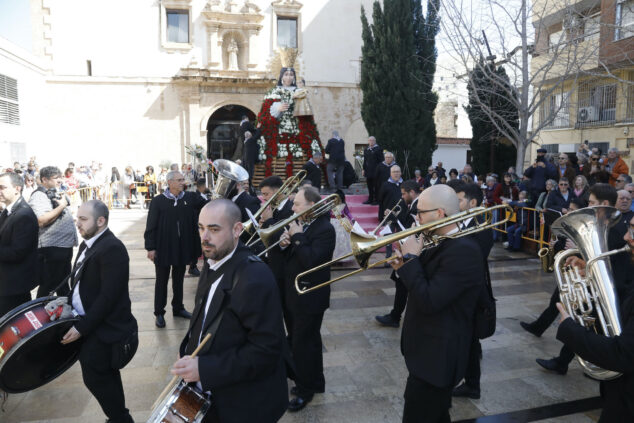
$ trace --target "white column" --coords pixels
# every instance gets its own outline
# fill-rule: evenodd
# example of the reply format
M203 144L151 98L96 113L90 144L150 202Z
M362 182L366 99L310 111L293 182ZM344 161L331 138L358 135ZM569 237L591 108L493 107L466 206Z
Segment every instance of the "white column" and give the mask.
M248 49L249 47L248 61L247 68L252 69L257 67L258 61L258 57L257 38L259 31L257 30L249 30L249 44Z
M212 69L219 69L221 65L222 61L221 48L219 45L219 36L218 32L219 28L216 26L210 26L209 29L210 33L209 42L208 55L209 53L208 62L208 67Z

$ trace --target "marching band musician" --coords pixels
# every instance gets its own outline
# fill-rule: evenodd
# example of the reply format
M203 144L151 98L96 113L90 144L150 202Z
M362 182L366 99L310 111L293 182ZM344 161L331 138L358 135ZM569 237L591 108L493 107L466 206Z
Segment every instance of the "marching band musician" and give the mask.
M294 221L282 235L279 248L283 249L286 260L285 280L287 304L290 312L291 328L289 335L295 368L296 385L290 392L297 396L291 400L288 407L289 411L300 411L312 400L314 393L323 393L325 389L325 380L323 372L322 342L320 330L325 310L329 307L330 293L329 286L301 296L296 291L294 281L298 274L331 260L336 242L335 230L330 222L328 214L323 214L306 226ZM293 201L293 213L300 213L308 209L322 199L314 186L302 186ZM313 285L330 280L330 266L305 276L305 281Z
M620 315L622 330L620 335L613 337L607 337L586 329L570 317L561 303L556 303L561 316L560 324L557 331L557 339L561 341L569 348L582 358L602 368L623 373L620 377L606 381L601 381L600 390L604 403L599 423L606 423L629 422L634 421L634 284L632 284L634 255L634 218L629 221L627 230L624 239L631 248L627 264L623 263L627 271L615 272L616 285L622 287ZM586 263L581 259L572 257L567 260L566 265L575 265L584 277Z
M285 299L285 268L284 264L285 260L283 252L278 248L273 248L267 252L267 261L276 280L280 294L283 310L284 319L288 333L291 333L290 314ZM278 207L273 210L267 209L263 211L260 217L260 224L262 228L267 228L293 215L293 202L287 198L279 203ZM272 176L262 180L259 186L263 198L265 202L275 195L283 185L282 179L278 176ZM271 242L276 242L278 237L274 236Z
M473 276L484 274L483 259L477 242L471 237L463 237L445 240L435 247L423 250L423 237L410 236L404 243L392 264L408 291L408 306L406 310L402 332L401 347L409 373L404 395L405 401L403 416L403 423L440 422L449 422L452 390L465 375L474 325L474 317L477 299L484 281ZM459 212L459 200L454 191L446 185L434 185L422 192L418 199L417 219L421 225L438 221ZM456 223L438 228L434 231L435 235L448 235L460 231Z
M237 182L234 194L231 199L237 205L241 212L241 217L243 223L250 219L246 211L248 209L253 215L257 212L260 207L260 201L257 197L252 195L248 193L249 187L249 179Z
M465 374L465 379L464 383L454 389L452 395L458 397L467 397L475 399L480 399L480 384L481 370L480 361L482 357L482 350L480 340L474 332L470 349L469 358ZM492 229L489 228L482 231L470 235L478 244L482 253L485 283L487 284L481 289L478 306L487 305L487 300L490 296L491 277L490 276L488 262L488 256L494 244L492 233ZM467 183L461 180L457 180L452 186L458 197L460 210L462 212L476 207L483 202L483 194L481 188L475 183ZM473 219L469 219L464 222L464 228L474 227L477 222Z
M395 283L396 288L393 308L388 314L384 315L375 316L376 321L383 326L398 328L400 324L401 317L407 302L407 290L394 270L390 277ZM401 188L401 197L408 208L399 214L398 218L404 228L410 228L414 222L414 216L416 215L419 191L419 185L414 181L410 180L402 183Z
M79 355L79 360L85 385L97 400L109 422L124 423L134 422L125 405L125 398L120 371L133 357L138 346L137 322L131 311L131 303L128 286L129 278L129 257L125 246L108 228L109 211L106 205L98 200L91 200L81 205L77 213L77 229L84 240L80 245L71 275L72 289L69 295L73 308L81 318L63 337L61 343L68 344L82 338L83 342Z
M200 214L198 226L202 247L206 262L198 284L194 310L189 329L180 347L180 358L173 366L172 373L181 377L188 383L196 383L201 392L212 392L213 404L202 422L210 423L277 422L284 413L288 405L285 359L288 355L284 334L280 301L273 275L265 264L251 252L239 239L243 228L240 211L234 203L226 199L216 199L205 205ZM207 332L213 337L202 348L195 359L190 357Z

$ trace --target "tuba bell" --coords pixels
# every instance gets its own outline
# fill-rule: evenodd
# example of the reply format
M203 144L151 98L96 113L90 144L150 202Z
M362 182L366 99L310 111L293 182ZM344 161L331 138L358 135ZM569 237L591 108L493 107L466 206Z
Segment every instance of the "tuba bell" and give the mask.
M574 242L577 248L559 252L554 258L554 270L560 294L560 299L568 314L581 325L601 335L612 337L620 335L621 327L618 298L614 284L609 256L629 251L629 245L620 249L609 251L607 247L608 229L618 221L620 214L615 208L606 206L596 206L573 211L559 218L552 224L551 229L554 234L565 236ZM619 377L621 373L601 368L577 356L577 358L585 373L597 380L610 380ZM586 263L586 276L582 277L576 268L565 265L567 258L580 254Z
M222 159L218 159L212 162L213 169L217 174L215 180L212 175L211 199L226 198L231 194L238 182L244 181L249 179L249 174L243 167L229 160Z

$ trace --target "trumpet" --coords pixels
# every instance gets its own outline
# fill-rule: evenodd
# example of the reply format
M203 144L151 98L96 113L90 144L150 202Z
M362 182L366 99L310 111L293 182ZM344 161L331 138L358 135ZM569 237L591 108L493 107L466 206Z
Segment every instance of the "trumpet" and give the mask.
M295 189L299 187L301 183L305 178L307 174L306 170L301 170L297 173L286 180L277 192L270 197L256 212L253 216L253 219L257 222L264 211L267 207L271 207L273 209L277 208L283 200L289 197ZM251 238L247 241L247 245L253 245L252 241L258 229L250 218L249 220L243 223L243 232L252 234Z
M370 234L371 235L376 235L376 232L384 225L388 218L392 215L397 216L401 213L402 209L400 205L403 200L402 201L402 197L393 208L389 210L389 211L385 216L381 222L379 224Z
M413 235L423 237L423 250L439 245L442 241L466 236L504 224L513 216L513 208L507 204L504 204L489 208L479 207L455 214L434 222L413 227L400 232L377 238L372 235L351 233L351 240L352 252L301 273L295 279L295 287L299 295L310 292L366 270L374 268L398 257L394 255L388 258L370 264L369 259L374 252L383 247ZM353 255L360 268L333 279L311 287L307 287L305 282L300 281L303 277L333 264ZM457 233L449 235L440 235L432 234L435 230L453 224L457 225L459 229ZM493 211L503 209L508 211L505 219L496 222L492 222ZM462 228L461 222L471 218L477 223L473 226ZM477 221L479 216L485 216L484 222Z
M279 244L281 241L272 242L272 238L289 224L296 220L301 218L305 223L309 223L321 216L333 210L336 206L340 204L340 197L336 194L331 194L318 202L303 212L297 213L271 227L258 230L257 233L260 237L260 239L266 248L266 249L257 256L261 256Z

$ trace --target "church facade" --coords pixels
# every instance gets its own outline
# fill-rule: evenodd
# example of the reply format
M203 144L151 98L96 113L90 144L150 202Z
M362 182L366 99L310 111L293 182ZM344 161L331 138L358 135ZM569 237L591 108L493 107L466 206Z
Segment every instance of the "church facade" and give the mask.
M370 0L326 0L301 3L295 0L206 0L118 1L102 2L79 0L63 1L31 0L35 60L42 69L38 91L20 99L21 112L31 116L24 154L49 160L62 167L69 161L85 164L95 161L120 168L130 165L137 169L168 162L190 162L186 147L202 144L214 157L234 158L238 151L239 123L243 115L253 120L260 110L265 93L275 85L281 68L280 52L287 47L297 49L298 54L294 65L299 78L305 79L321 140L324 144L336 129L346 141L348 158L352 160L354 150L366 142L368 135L360 115L362 94L359 87L361 47L360 6L372 10ZM7 75L17 80L20 89L21 75Z

